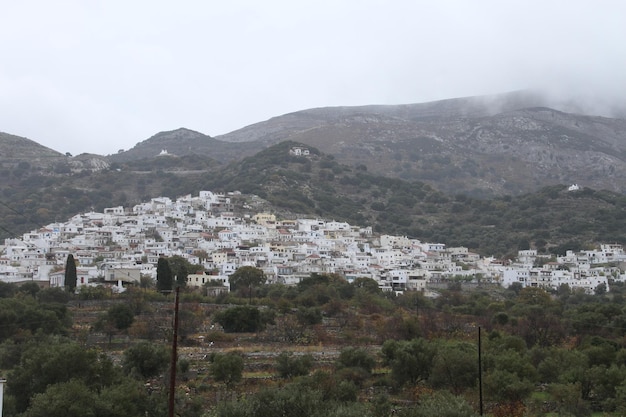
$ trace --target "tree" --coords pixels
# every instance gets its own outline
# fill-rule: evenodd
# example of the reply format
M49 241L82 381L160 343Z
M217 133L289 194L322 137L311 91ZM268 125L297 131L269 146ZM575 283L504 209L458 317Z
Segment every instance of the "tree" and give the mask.
M584 417L592 415L590 408L586 401L584 401L581 395L581 390L580 383L568 383L566 384L553 384L549 385L549 392L553 398L556 409L555 411L560 415L578 417Z
M447 388L456 394L461 394L464 389L474 387L478 379L478 369L476 365L477 352L474 345L464 342L442 342L438 348L437 353L434 359L432 370L429 381L435 388Z
M27 411L25 415L29 417L96 417L95 405L97 401L97 394L92 391L80 380L74 379L69 381L48 386L46 391L35 395L32 399L32 404Z
M30 346L22 354L18 365L13 371L7 383L7 392L15 398L16 410L21 413L28 408L35 394L44 393L49 386L74 380L80 380L82 384L91 389L111 385L118 375L110 359L94 350L86 349L78 344L65 342L56 342L49 338L46 342Z
M507 370L496 369L491 372L487 373L484 379L484 390L488 394L488 398L493 401L514 403L522 401L533 391L534 387L533 383L527 379L521 378L516 374Z
M303 307L298 309L296 316L299 323L303 325L313 325L322 323L323 317L321 309L316 307L311 307L309 308Z
M166 369L169 363L169 355L165 347L148 342L143 342L131 347L124 351L124 357L122 362L123 368L126 373L137 372L142 378L149 378L158 375Z
M332 408L336 408L336 403L324 400L322 392L317 387L313 388L299 384L289 384L284 387L278 388L266 388L244 398L218 404L216 415L227 417L244 417L248 416L263 417L301 417L306 416L317 417L321 416L328 417L333 417ZM340 415L345 417L360 416L364 415L362 408L351 404L351 408L358 410L360 414L349 414L345 412Z
M38 303L34 300L30 298L22 299L13 299L0 298L0 322L3 324L0 327L0 338L7 338L12 337L16 334L26 332L33 334L40 332L44 334L57 334L62 333L71 325L67 308L65 305L52 303Z
M179 255L175 255L167 259L173 277L175 277L176 285L180 287L185 287L187 279L189 273L196 273L202 271L203 267L200 265L195 265L191 264L188 260Z
M119 330L125 330L129 328L132 324L134 320L134 314L131 308L126 304L116 304L109 308L107 315L107 320L111 322Z
M308 374L313 364L313 358L309 353L301 356L295 356L290 352L283 352L276 358L276 370L281 378L291 378L297 376L309 375Z
M201 307L197 304L188 303L185 308L179 311L179 322L178 333L179 339L183 344L191 334L197 333L203 322L205 316Z
M77 282L77 273L76 264L73 255L69 254L66 260L65 271L65 276L64 274L65 282L65 286L70 292L74 292L76 288Z
M222 311L215 314L214 319L217 322L223 327L225 332L255 332L261 330L264 324L262 318L261 313L259 309L251 306L237 306Z
M173 281L172 274L169 263L165 257L159 257L157 265L157 291L161 292L170 291L172 290Z
M70 300L70 296L67 292L60 288L57 287L53 288L46 288L41 290L37 293L37 297L40 303L56 303L65 304ZM85 286L81 288L86 288Z
M252 288L263 284L267 281L265 275L261 269L249 266L244 266L237 269L234 273L229 276L229 280L232 290L237 290L241 291L245 288L247 288L250 302L251 304L252 292Z
M155 406L150 404L150 399L143 381L138 381L127 377L117 379L114 384L106 387L100 391L97 404L98 416L117 417L127 417L136 416L157 415L151 410Z
M0 281L0 298L8 298L13 297L13 296L16 291L16 285L12 283L7 283L3 281Z
M41 289L37 283L35 282L28 282L23 284L19 287L18 292L32 296L34 298L36 298L37 294Z
M142 289L146 289L153 288L154 284L152 277L150 275L146 275L142 274L140 277L140 286Z
M66 382L50 385L45 392L35 395L30 406L24 415L26 417L81 417L85 416L130 417L137 417L156 414L151 413L149 399L143 383L129 378L119 377L113 385L106 386L101 389L88 388L83 381L75 379Z
M375 359L362 348L358 348L350 347L342 350L337 360L336 365L337 369L350 368L363 368L368 374L370 374L376 363Z
M209 371L216 381L224 382L228 385L241 381L244 365L244 361L241 355L236 352L229 352L224 354L215 354L212 359L212 363Z
M385 360L391 367L391 375L394 381L400 385L408 383L416 383L427 379L430 375L433 362L436 352L435 347L425 339L421 338L417 338L410 341L402 341L388 340L384 342L381 352Z
M356 278L352 284L355 288L359 288L366 292L373 294L380 294L381 292L377 282L373 279L364 277Z
M419 405L413 408L406 408L399 413L399 417L429 417L433 416L448 417L474 417L478 415L467 402L463 397L457 396L445 391L441 391L427 396L421 401Z
M111 344L112 338L117 331L123 331L128 329L132 324L134 320L134 314L131 308L126 304L116 304L109 308L106 314L103 315L98 319L94 325L94 329L99 332L103 332L107 334L110 342Z

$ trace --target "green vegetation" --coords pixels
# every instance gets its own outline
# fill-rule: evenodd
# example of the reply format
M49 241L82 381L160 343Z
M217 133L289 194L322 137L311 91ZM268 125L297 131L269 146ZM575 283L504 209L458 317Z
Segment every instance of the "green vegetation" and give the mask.
M129 163L119 162L109 171L94 173L72 173L46 177L36 171L27 171L25 164L21 169L22 174L0 187L1 201L8 202L0 205L0 239L22 233L91 209L100 210L118 205L130 206L157 196L175 197L204 190L227 192L236 190L266 199L268 207L287 216L303 215L329 218L346 221L357 226L372 226L376 232L409 236L420 240L444 243L449 246L465 246L484 256L509 257L519 249L535 248L541 253L560 253L600 242L626 243L626 197L612 192L585 188L576 192L568 192L565 185L548 186L530 194L483 199L458 194L453 196L444 194L423 183L375 175L360 167L341 165L332 157L310 147L311 156L290 156L289 149L302 144L285 141L228 166L209 164L200 168L193 156L176 159L160 158ZM238 213L245 213L246 195L232 198ZM173 273L178 277L185 277L184 269ZM446 160L430 162L446 167Z
M158 375L166 369L168 365L169 355L166 349L162 346L155 346L154 344L144 341L132 346L124 351L123 366L124 371L128 374L136 373L143 378L150 378Z
M264 284L250 297L247 291L208 298L184 288L180 316L180 339L177 412L187 416L314 415L378 417L393 413L402 416L476 416L478 411L478 326L482 332L482 369L485 416L595 415L618 416L626 412L626 313L623 308L626 286L612 281L607 291L591 295L561 287L552 294L538 288L501 288L485 285L467 291L457 284L441 290L435 300L416 293L394 296L373 288L367 278L348 283L336 274L314 274L292 287ZM152 288L131 288L121 295L107 294L101 299L81 300L79 294L60 297L55 290L5 284L0 285L0 315L1 319L0 368L7 379L4 415L19 417L51 415L136 416L162 416L166 408L167 376L170 356L172 301ZM117 336L111 340L109 329Z
M266 278L262 270L258 268L249 266L241 266L234 273L229 276L229 283L230 281L232 291L239 291L240 293L247 292L250 299L252 298L253 290L254 287L258 287L266 282Z
M214 320L222 326L226 332L255 332L263 329L265 324L260 310L257 308L249 306L237 306L222 311L216 314Z
M72 292L75 290L77 283L77 272L76 263L72 254L69 254L66 261L65 272L64 279L65 277L65 285L68 291Z
M266 415L389 416L474 416L478 409L477 332L482 328L482 377L487 416L592 415L618 416L626 414L626 288L616 281L590 295L563 286L553 293L513 285L508 291L484 284L467 291L459 282L439 290L436 299L417 292L398 296L381 292L375 282L364 277L349 283L338 274L312 274L295 286L267 285L260 269L245 266L232 274L232 292L212 298L182 287L179 336L182 347L176 404L180 416L261 416ZM533 194L487 200L441 194L425 184L370 175L365 167L345 167L313 149L310 158L290 156L286 151L295 143L286 142L220 171L220 175L179 175L154 168L147 160L141 168L155 175L126 175L127 165L120 163L118 171L77 176L57 167L66 182L30 173L24 164L10 178L11 187L2 189L3 196L12 199L11 209L3 208L2 233L29 230L60 215L74 214L92 205L99 208L132 203L127 195L175 195L200 190L255 192L285 214L296 213L332 218L393 233L452 245L464 245L482 254L506 257L520 249L536 248L542 254L556 254L600 241L626 242L626 197L609 192L586 189L571 193L562 186L547 187ZM184 287L185 277L197 269L181 257L159 259L157 289L146 283L117 296L103 288L83 287L77 295L71 291L74 278L65 276L68 289L40 289L34 282L18 287L0 281L0 371L8 378L4 412L5 416L164 416L171 331L172 299L156 291L170 291L174 285ZM71 186L105 180L97 191ZM239 210L247 197L232 197ZM21 186L41 187L27 194ZM443 167L446 160L431 161Z
M229 386L238 382L242 379L242 375L244 366L244 361L241 355L236 352L230 352L225 354L216 354L212 356L211 361L210 373L216 381L225 383Z
M158 291L163 292L172 291L173 285L173 276L168 260L163 257L159 257L157 265L157 272L156 285Z
M308 354L297 356L290 352L281 352L276 359L276 368L278 375L282 378L288 379L294 377L308 375L314 363L314 359L312 355Z

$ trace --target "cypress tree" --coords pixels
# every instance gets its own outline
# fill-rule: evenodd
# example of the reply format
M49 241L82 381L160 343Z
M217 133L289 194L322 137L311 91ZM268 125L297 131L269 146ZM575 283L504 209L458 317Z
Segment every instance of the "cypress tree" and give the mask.
M173 279L171 269L169 263L166 258L160 257L157 264L157 281L156 285L157 287L157 291L171 291L172 289Z
M73 255L69 254L66 261L65 270L65 286L70 292L74 292L76 288L77 284L77 270L75 261Z

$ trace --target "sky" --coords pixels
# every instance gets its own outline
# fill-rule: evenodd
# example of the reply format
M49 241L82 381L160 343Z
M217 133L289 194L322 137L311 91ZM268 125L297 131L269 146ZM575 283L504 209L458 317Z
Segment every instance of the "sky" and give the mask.
M0 131L24 137L60 152L110 154L129 148L159 132L185 127L214 137L279 115L315 107L413 103L530 89L593 100L626 100L626 2L619 0L431 0L231 0L227 1L159 0L0 0Z

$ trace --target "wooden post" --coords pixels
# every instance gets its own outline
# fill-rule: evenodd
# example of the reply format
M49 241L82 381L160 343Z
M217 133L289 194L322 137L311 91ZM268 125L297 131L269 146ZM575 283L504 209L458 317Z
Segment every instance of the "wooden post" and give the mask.
M175 303L174 316L173 331L172 352L170 370L169 402L169 417L174 417L175 396L176 378L177 356L178 311L179 311L179 287L176 287L175 292Z
M478 330L478 364L479 386L479 399L480 415L483 416L483 398L482 375L482 366L481 343L481 328L479 325Z

